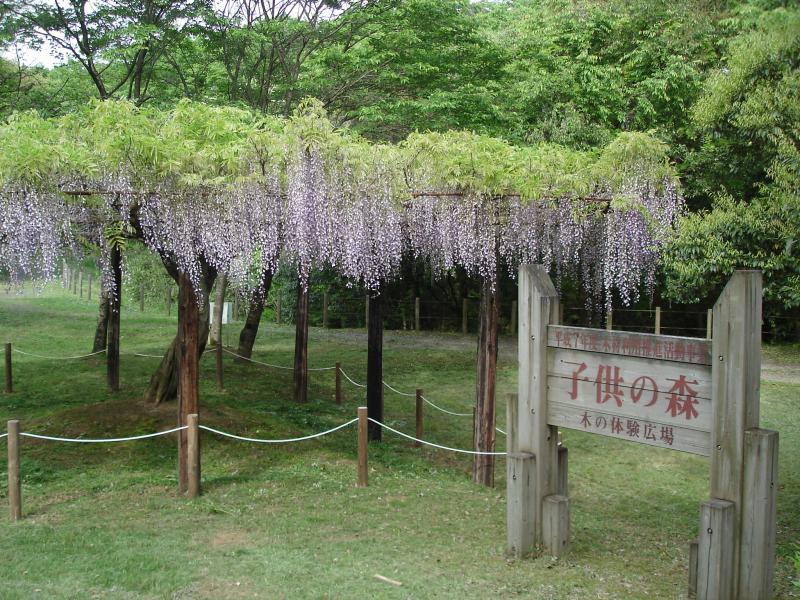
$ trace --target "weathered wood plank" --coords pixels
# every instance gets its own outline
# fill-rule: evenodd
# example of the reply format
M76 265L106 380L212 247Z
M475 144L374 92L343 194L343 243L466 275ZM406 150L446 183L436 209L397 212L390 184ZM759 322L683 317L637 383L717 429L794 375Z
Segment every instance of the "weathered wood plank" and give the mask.
M745 431L744 470L744 482L742 510L741 550L739 572L739 597L751 600L765 600L772 597L776 536L776 496L778 485L778 432L753 428Z
M701 504L700 533L698 544L698 575L697 596L698 600L729 600L734 597L734 552L735 504L726 500L712 499Z
M536 460L534 454L514 452L507 455L507 551L514 556L523 556L530 553L534 548L535 535L534 530L535 525L532 505L535 494L536 479L535 474Z
M760 271L737 271L731 278L714 306L712 343L713 357L712 392L715 404L712 432L712 451L710 486L710 496L734 503L736 515L732 543L734 554L731 576L733 585L731 597L737 598L743 481L744 439L746 429L758 427L760 390L762 278Z
M549 325L556 323L559 313L557 292L545 268L540 265L525 265L520 268L518 281L519 331L518 340L519 350L518 354L520 367L518 380L519 410L519 451L533 453L537 458L535 496L530 508L533 512L535 537L534 544L542 543L542 504L544 498L556 492L557 478L557 429L548 424L547 415L548 396L547 383L547 338Z
M543 545L547 552L554 556L559 557L563 556L568 552L569 546L570 512L569 499L561 495L549 495L543 499Z
M549 402L547 422L557 427L573 429L664 448L708 456L711 452L711 436L709 432L682 427L678 425L660 423L642 419L630 418L614 413L588 409L559 402Z
M711 341L704 339L620 331L611 331L599 329L552 325L548 329L548 346L552 347L622 355L703 365L711 365Z
M568 481L568 449L563 446L558 446L558 469L557 471L558 475L557 480L556 493L561 496L568 496L568 488L569 490Z

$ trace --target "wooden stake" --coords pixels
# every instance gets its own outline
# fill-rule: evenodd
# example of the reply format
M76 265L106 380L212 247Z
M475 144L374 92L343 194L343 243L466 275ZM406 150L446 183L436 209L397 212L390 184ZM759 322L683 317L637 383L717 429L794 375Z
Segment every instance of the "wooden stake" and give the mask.
M368 425L368 411L367 407L358 407L358 474L357 487L363 488L368 486L368 460L367 455L368 443L367 439Z
M187 452L188 458L187 471L188 481L187 494L191 499L200 496L200 449L199 430L198 423L199 419L197 414L189 414L187 424Z
M420 323L421 319L420 312L420 298L416 296L415 301L415 331L419 332L421 330Z
M6 394L11 394L13 391L12 362L12 347L10 342L6 342L4 347L5 349L5 388L4 390Z
M754 428L745 431L743 500L741 509L742 517L741 552L739 575L739 597L743 599L766 599L772 596L776 543L776 499L778 484L778 432Z
M707 317L706 338L708 339L712 339L713 317L713 309L708 309L707 313Z
M7 459L8 481L8 489L10 516L12 521L16 521L22 518L21 501L20 468L19 457L19 420L10 420L7 424Z
M78 282L79 288L79 298L83 299L83 273L80 269L78 278L79 284Z
M329 294L326 290L323 295L323 328L329 328L329 318L328 314L329 298Z
M335 366L335 402L337 405L341 405L341 363L336 361Z
M701 505L700 534L698 552L698 572L697 595L698 600L724 600L734 598L734 521L735 503L723 500L713 499Z
M465 336L468 332L468 301L465 297L462 300L462 332Z
M613 328L613 311L614 310L610 309L607 311L606 320L606 330L611 331Z
M415 438L422 439L424 434L423 427L423 390L417 387L416 392L416 400L415 413L416 429ZM413 442L416 447L421 447L421 442Z
M654 333L659 336L661 332L661 309L658 305L655 309L655 324Z

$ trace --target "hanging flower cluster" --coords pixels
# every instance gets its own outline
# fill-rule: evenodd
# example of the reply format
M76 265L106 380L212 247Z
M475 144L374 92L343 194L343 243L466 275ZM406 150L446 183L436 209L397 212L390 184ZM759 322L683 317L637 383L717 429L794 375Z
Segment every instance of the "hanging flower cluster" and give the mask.
M71 222L77 210L75 207L69 207L60 195L28 188L12 187L0 188L0 268L6 270L11 284L17 284L24 278L39 279L48 279L57 276L58 260L65 246L71 246Z
M264 123L241 111L182 103L174 112L146 118L127 105L116 120L113 102L82 115L83 121L29 120L0 127L0 141L18 137L22 125L48 142L14 149L14 154L0 159L0 265L12 279L55 276L58 256L79 236L99 244L105 272L114 237L140 236L149 248L174 261L199 290L203 264L225 273L240 287L248 285L253 271L275 270L279 261L295 265L301 286L306 286L312 270L331 266L351 281L374 291L397 274L403 253L429 261L436 274L462 267L471 275L495 282L501 267L514 273L520 263L541 262L559 273L578 276L591 294L608 302L615 293L625 304L635 299L643 282L652 287L660 248L684 205L658 142L640 134L627 134L597 155L547 147L524 151L497 140L463 132L412 136L398 147L372 145L333 129L317 105L281 124ZM67 202L59 189L89 195L76 222L76 203ZM113 293L113 279L106 274L103 285Z

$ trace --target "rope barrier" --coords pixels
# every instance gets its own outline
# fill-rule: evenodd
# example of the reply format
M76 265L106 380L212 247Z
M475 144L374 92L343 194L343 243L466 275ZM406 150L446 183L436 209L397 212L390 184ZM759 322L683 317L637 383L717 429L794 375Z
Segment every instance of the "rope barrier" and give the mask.
M368 387L364 384L362 384L358 383L348 376L346 372L340 367L340 371L344 377L354 385L361 388L365 388Z
M408 397L415 397L417 393L408 393L402 392L394 388L384 381L382 381L383 385L389 389L390 390L400 395Z
M183 430L188 428L188 426L181 426L167 430L143 435L120 438L91 439L81 438L67 438L43 435L25 432L20 432L20 436L51 441L81 443L105 443L133 441L161 436Z
M353 419L326 431L306 436L296 438L280 439L275 440L256 438L245 437L232 434L203 425L199 425L199 428L225 437L242 441L261 443L273 443L271 444L298 442L321 437L327 435L344 428L358 421L358 417Z
M62 357L41 355L33 353L26 352L12 347L12 351L20 354L37 358L51 360L70 360L84 358L96 355L102 353L106 352L106 348L99 351L88 354L83 355L69 356Z
M8 436L8 434L6 433L2 434L0 434L0 439L1 439Z
M434 408L442 412L455 416L473 416L472 412L468 413L462 413L450 411L446 409L442 408L430 401L422 395L422 400Z
M396 434L416 442L437 448L454 452L472 455L482 455L505 456L507 452L488 452L476 451L454 448L441 445L416 438L395 429L368 416L368 420Z
M496 427L495 430L503 435L507 435L507 433L498 427Z
M257 364L273 368L287 370L294 370L294 367L291 367L267 363L243 356L236 353L227 349L223 348L223 351L244 360ZM335 366L331 367L311 368L306 369L309 371L326 371L335 369Z

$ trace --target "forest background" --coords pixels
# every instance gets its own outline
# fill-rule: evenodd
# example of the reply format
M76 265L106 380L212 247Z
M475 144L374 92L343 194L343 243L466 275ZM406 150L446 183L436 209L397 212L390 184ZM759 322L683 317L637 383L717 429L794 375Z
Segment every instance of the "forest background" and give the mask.
M519 145L547 141L578 149L601 147L620 131L648 131L664 141L681 178L689 212L665 251L655 297L644 297L636 308L665 305L675 312L673 326L692 328L694 311L707 309L734 268L759 268L765 272L765 331L770 340L800 340L800 43L800 9L794 2L769 0L574 0L513 1L399 0L0 0L0 117L31 109L49 117L69 113L92 99L126 98L139 105L171 106L182 98L245 107L264 113L287 115L307 96L321 100L335 124L350 127L372 141L397 141L414 131L465 129L502 138ZM386 292L390 306L410 306L415 296L430 300L459 323L463 299L478 299L480 284L458 271L436 280L424 264L406 260L400 281ZM126 286L162 298L168 275L153 277L156 258L130 248ZM350 314L360 297L333 273L315 273L311 293L329 292L333 313ZM270 296L285 295L285 319L294 303L296 277L277 275ZM579 286L560 282L567 306L593 306ZM513 282L505 279L499 289L509 305L515 295ZM53 59L31 66L28 46ZM597 323L603 316L588 311L584 320Z

